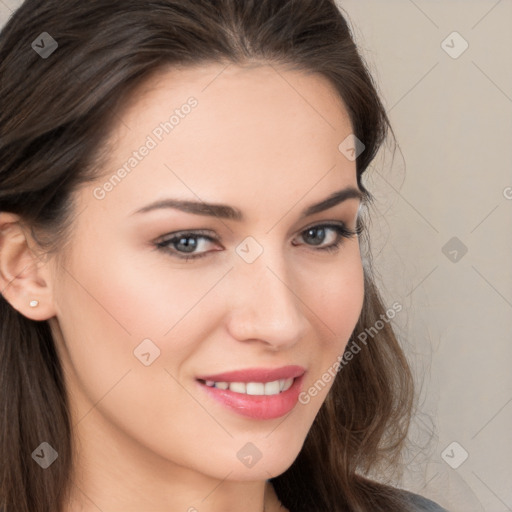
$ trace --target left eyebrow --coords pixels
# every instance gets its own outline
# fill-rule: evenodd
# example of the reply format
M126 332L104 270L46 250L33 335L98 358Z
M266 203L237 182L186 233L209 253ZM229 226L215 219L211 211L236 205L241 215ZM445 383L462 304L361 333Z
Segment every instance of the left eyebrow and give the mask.
M244 214L239 209L226 205L215 203L209 203L186 200L181 200L170 198L166 198L149 204L131 213L130 215L148 212L156 209L171 208L179 210L188 213L206 216L215 216L221 218L240 222L245 220ZM306 207L301 213L300 220L333 207L340 203L353 198L363 201L363 194L359 189L352 187L347 188L337 191L321 201Z

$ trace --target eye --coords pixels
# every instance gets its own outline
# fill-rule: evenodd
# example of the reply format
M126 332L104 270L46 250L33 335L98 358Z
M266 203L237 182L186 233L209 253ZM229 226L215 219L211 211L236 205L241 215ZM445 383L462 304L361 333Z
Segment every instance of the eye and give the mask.
M197 248L202 248L210 242L219 243L219 240L200 231L192 232L179 232L168 238L154 244L160 251L161 249L172 256L186 261L203 257L213 251L201 252L197 252ZM314 251L321 251L336 252L339 248L343 239L349 239L359 235L363 230L359 227L355 230L348 229L344 223L327 223L313 226L302 231L299 238L312 241L312 246L315 246ZM330 231L334 234L330 237L335 239L325 246L325 238Z
M319 251L336 252L342 243L343 239L350 239L360 234L362 230L359 226L355 231L348 228L345 224L341 223L340 224L329 223L327 224L320 224L311 227L302 232L302 238L313 240L315 246L322 245L322 241L318 242L314 242L319 238L324 239L326 231L333 231L335 237L332 243L318 247L315 250Z
M166 252L170 253L170 255L186 261L192 259L197 259L208 254L208 252L204 252L197 254L191 254L196 249L204 244L199 243L198 240L205 240L211 242L216 242L216 239L201 232L182 232L175 234L170 238L161 241L155 244L157 248ZM173 248L170 247L172 244ZM183 249L183 254L181 251ZM187 255L188 253L192 255Z

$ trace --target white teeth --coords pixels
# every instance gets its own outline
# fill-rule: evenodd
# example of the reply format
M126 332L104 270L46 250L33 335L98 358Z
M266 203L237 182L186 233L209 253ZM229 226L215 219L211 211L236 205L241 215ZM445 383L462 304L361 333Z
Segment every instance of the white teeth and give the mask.
M265 394L265 385L266 384L262 383L251 382L246 384L246 394L253 395L261 395ZM231 389L233 391L237 391L232 389Z
M285 391L289 389L292 386L294 379L292 378L288 379L286 379L284 383L283 391Z
M263 383L255 382L250 382L246 383L242 382L234 382L230 383L226 382L217 382L209 380L205 381L205 384L210 387L214 387L225 390L228 389L233 392L252 395L275 395L287 390L291 387L294 381L293 377L288 379L280 379L275 381Z
M233 382L229 384L229 389L234 392L246 394L246 384L241 382Z
M278 381L271 381L273 382L269 382L265 383L264 387L264 391L265 395L274 395L279 393L280 391L280 382Z

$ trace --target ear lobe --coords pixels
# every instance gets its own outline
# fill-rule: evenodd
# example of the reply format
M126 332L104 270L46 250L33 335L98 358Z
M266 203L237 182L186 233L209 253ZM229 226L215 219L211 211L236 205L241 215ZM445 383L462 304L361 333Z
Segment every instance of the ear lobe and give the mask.
M55 315L52 299L51 288L47 285L50 281L49 269L45 262L32 250L33 242L22 225L20 216L9 212L0 212L0 291L6 300L10 303L12 307L25 316L33 320L45 320ZM30 302L36 300L40 303L35 307L30 307Z

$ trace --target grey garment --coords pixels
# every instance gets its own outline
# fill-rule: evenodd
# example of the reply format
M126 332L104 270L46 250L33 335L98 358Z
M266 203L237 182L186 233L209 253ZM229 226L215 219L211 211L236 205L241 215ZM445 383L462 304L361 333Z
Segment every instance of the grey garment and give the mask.
M405 495L411 505L410 512L449 512L433 501L426 498L420 495L401 489L401 490ZM4 508L0 505L0 512L4 512Z
M448 511L433 501L418 494L413 493L409 491L402 490L407 498L411 504L411 512L448 512Z

